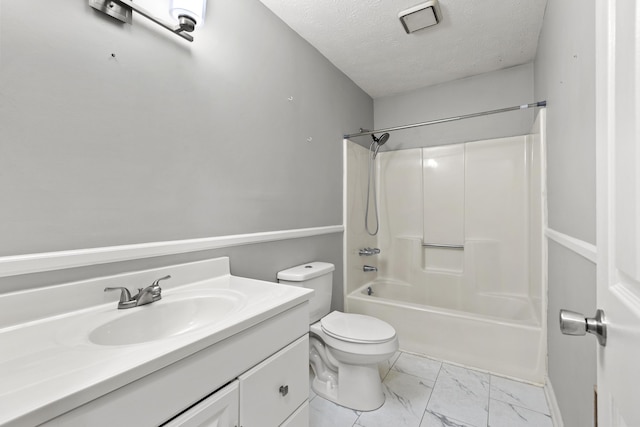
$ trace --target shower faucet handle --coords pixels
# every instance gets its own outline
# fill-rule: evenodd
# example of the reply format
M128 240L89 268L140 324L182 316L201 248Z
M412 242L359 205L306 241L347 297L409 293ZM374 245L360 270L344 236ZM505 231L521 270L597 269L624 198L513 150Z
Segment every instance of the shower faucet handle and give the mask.
M362 256L369 256L381 253L379 248L371 248L367 247L369 248L364 248L359 250L359 255Z

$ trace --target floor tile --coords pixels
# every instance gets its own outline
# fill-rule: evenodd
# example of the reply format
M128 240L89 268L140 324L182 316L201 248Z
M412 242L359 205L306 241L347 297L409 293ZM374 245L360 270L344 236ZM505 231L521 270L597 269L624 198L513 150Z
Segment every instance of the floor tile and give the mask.
M377 410L368 412L358 412L338 406L310 391L310 427L488 427L553 427L543 389L532 385L444 363L431 359L400 352L379 366L386 398L385 404Z
M398 351L391 358L386 361L379 363L379 368L380 376L383 380L385 378L389 371L402 353Z
M406 353L402 353L394 365L392 369L402 373L409 374L433 381L436 381L442 362L419 356Z
M490 379L488 374L443 363L429 403L427 409L433 412L447 416L475 426L483 426L487 425Z
M425 409L433 388L433 382L391 370L383 382L383 387L386 399L382 407L375 411L363 412L357 420L357 425L361 427L419 427Z
M426 411L421 424L420 423L420 427L479 427L477 426L473 426L470 424L466 424L462 422L431 411Z
M550 413L544 391L541 387L536 386L496 376L491 376L490 398L532 410L549 415Z
M553 424L550 416L514 405L509 404L501 401L491 399L489 407L489 427L552 427Z
M310 414L309 427L352 427L358 417L358 413L350 409L345 408L335 404L319 396L318 396L310 402Z

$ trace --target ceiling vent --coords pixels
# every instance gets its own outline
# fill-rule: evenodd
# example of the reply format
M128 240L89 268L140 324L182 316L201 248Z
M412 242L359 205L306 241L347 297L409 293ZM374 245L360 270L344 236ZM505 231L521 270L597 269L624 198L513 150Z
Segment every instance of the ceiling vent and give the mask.
M442 17L438 2L437 0L428 0L428 1L400 12L398 16L407 34L438 24L441 21Z

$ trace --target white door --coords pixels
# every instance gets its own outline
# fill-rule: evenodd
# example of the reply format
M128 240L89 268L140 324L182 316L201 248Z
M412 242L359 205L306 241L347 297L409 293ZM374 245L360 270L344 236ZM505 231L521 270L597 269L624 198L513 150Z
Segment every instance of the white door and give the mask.
M608 336L606 346L598 346L598 415L599 427L640 427L640 6L637 0L596 0L596 98L598 230L597 235L598 261L597 296L598 306L605 312Z

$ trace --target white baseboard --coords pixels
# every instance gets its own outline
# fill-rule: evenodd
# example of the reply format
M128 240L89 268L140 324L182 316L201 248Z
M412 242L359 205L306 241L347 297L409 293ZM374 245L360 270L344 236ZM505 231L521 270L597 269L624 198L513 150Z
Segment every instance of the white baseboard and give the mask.
M136 244L52 252L0 257L0 277L4 277L25 274L57 270L138 259L216 249L228 247L293 239L344 232L344 225L309 228L214 237L206 238Z
M545 383L544 390L550 410L550 414L552 418L553 426L556 427L564 427L564 425L562 417L553 388L550 380L547 376Z

